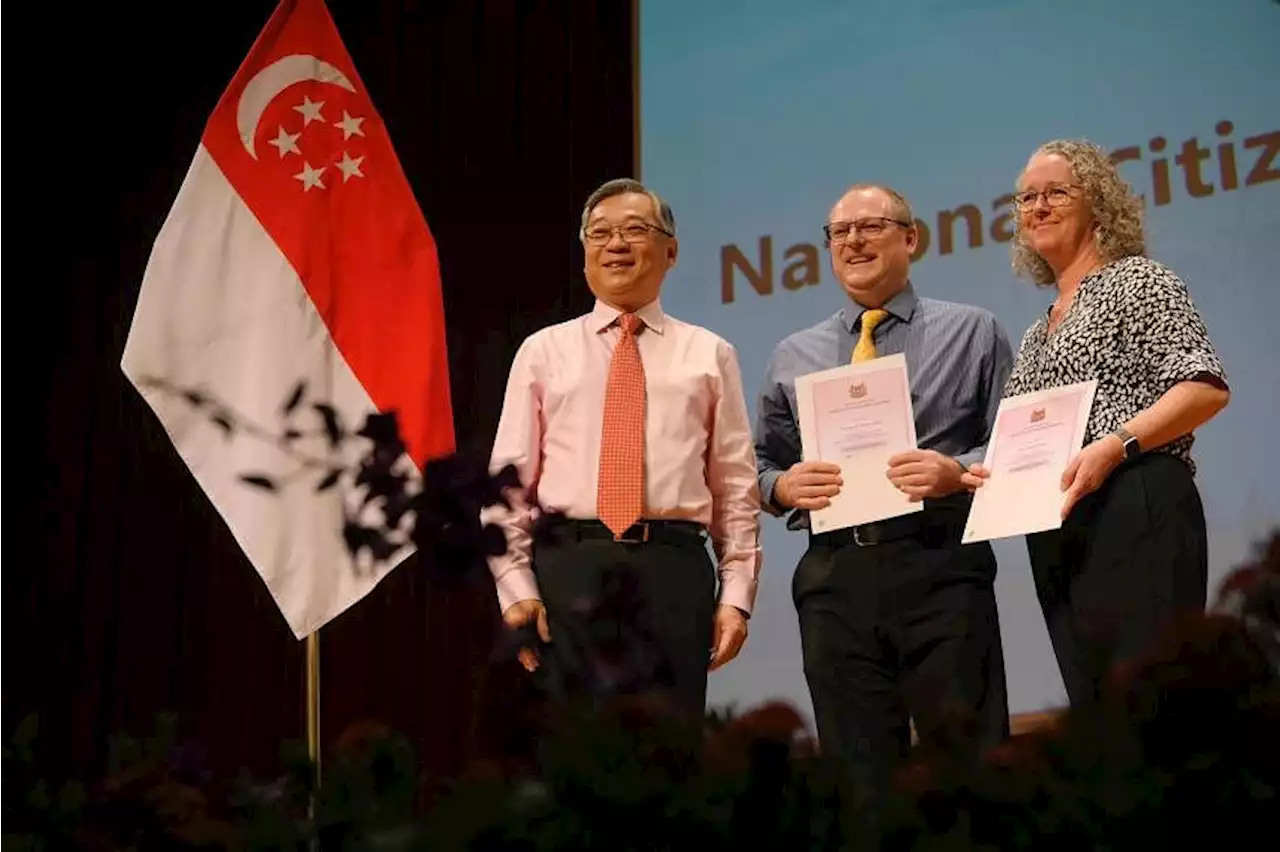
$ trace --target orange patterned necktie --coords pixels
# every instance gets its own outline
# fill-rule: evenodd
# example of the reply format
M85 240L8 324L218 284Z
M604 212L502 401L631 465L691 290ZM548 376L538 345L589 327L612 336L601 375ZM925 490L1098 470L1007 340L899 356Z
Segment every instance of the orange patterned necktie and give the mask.
M628 312L618 318L622 332L611 359L604 406L598 482L597 512L601 521L618 537L640 520L643 511L644 471L645 377L636 338L645 326L637 315Z

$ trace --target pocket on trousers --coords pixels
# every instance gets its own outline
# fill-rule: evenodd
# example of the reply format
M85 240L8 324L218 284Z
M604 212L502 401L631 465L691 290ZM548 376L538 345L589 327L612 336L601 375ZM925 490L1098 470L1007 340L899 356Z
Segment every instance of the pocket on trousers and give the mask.
M801 557L793 573L791 588L793 604L799 607L800 601L804 596L825 586L834 562L834 553L825 549L818 549L811 545Z

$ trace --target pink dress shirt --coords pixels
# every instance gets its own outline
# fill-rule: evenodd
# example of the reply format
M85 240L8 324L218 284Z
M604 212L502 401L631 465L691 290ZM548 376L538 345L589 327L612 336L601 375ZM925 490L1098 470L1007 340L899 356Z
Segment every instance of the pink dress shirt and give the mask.
M736 353L731 345L708 330L665 315L656 300L637 312L646 326L636 339L646 375L645 488L644 518L693 520L707 527L719 565L720 602L752 611L761 561L758 539L759 495L753 442ZM527 493L515 496L512 511L499 506L486 510L485 521L501 524L507 534L508 554L490 560L501 608L539 596L531 564L532 526L540 512L561 512L573 519L596 519L597 481L605 392L611 355L620 335L617 310L598 301L590 314L535 332L519 348L510 373L492 457L493 471L514 463Z

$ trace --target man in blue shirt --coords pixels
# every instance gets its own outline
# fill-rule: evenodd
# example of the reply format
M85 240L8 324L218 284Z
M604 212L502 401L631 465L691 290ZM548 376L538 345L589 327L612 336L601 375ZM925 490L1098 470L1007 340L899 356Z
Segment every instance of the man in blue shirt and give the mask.
M916 296L909 279L910 257L919 240L909 205L898 193L876 184L852 187L831 210L825 230L833 271L850 299L834 315L781 341L768 366L755 427L761 502L775 516L789 512L788 529L809 531L808 510L824 508L842 488L858 488L858 482L842 482L835 463L802 460L794 382L797 376L873 357L903 352L907 362L919 449L893 457L885 476L914 500L924 500L924 511L836 532L809 535L809 547L796 568L792 589L799 619L805 670L823 753L834 759L864 806L876 803L888 789L893 771L909 748L911 720L922 743L959 730L976 749L996 744L1009 734L1005 676L994 589L996 561L989 543L962 545L960 540L976 478L966 468L982 459L1013 358L1008 340L992 314L984 309Z

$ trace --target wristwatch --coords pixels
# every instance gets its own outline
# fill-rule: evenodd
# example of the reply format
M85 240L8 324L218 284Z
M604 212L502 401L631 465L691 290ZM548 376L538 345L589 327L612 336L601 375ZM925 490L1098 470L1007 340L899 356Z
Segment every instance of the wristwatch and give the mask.
M1141 455L1142 451L1137 438L1124 428L1122 427L1115 430L1114 434L1123 442L1125 460L1131 460Z

